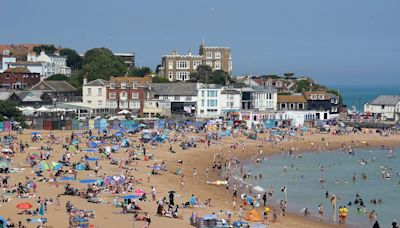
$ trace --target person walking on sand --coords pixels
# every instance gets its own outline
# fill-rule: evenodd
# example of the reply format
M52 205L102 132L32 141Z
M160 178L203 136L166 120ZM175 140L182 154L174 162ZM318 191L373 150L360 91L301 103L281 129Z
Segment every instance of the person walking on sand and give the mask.
M197 179L197 170L198 169L194 168L193 173L193 181L195 182Z
M156 201L156 190L154 186L152 186L151 189L152 197L153 201Z

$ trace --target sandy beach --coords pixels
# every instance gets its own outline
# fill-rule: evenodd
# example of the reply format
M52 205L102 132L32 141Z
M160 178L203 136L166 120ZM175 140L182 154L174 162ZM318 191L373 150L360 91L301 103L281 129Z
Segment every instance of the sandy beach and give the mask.
M237 202L236 210L232 211L232 193L227 191L224 186L209 185L205 182L220 180L220 173L212 169L212 164L215 154L220 153L224 157L228 155L237 158L242 161L250 158L262 148L264 156L285 152L292 148L296 148L294 153L301 153L321 150L340 149L344 143L354 147L363 147L398 146L400 139L400 135L392 135L384 138L375 133L364 133L345 135L319 134L306 133L302 136L290 138L275 145L265 140L269 134L259 134L257 140L251 140L241 134L235 138L228 136L214 142L208 148L207 143L198 143L196 148L183 150L178 146L181 141L192 136L205 137L200 134L188 133L184 135L179 135L178 140L172 143L166 142L157 146L145 145L147 153L153 154L153 160L146 161L140 160L135 161L126 168L110 164L110 159L102 159L98 161L99 166L98 177L104 174L114 175L123 173L134 176L137 181L134 189L141 188L147 193L148 200L144 202L140 201L136 203L142 208L142 212L148 212L151 218L151 227L192 227L189 222L190 214L194 212L201 216L212 213L216 214L221 218L227 217L222 211L230 210L234 213L232 221L236 221L240 201ZM125 195L105 192L100 194L103 203L89 203L86 199L76 196L60 196L60 207L48 202L47 213L42 216L48 219L47 227L68 227L68 217L65 206L68 200L78 209L95 210L95 218L89 219L89 223L97 227L141 227L145 223L141 221L133 221L133 215L121 213L122 209L113 206L113 197ZM58 143L46 143L49 139L50 131L40 131L43 141L31 143L31 130L26 130L20 135L16 135L17 139L14 146L17 155L12 158L11 168L19 168L18 173L9 173L9 186L16 185L20 182L25 183L26 179L35 177L35 167L31 168L26 161L27 153L39 152L41 144L53 148L49 161L59 161L63 153L62 146L67 138L71 135L73 131L54 131L50 132L57 138ZM36 227L39 223L27 223L25 219L35 217L32 215L18 215L21 210L15 207L19 202L30 202L36 209L38 197L55 200L58 195L64 193L64 186L68 182L58 182L58 186L52 183L38 181L36 193L31 192L34 197L21 199L11 195L11 202L0 202L0 215L7 219L9 216L16 225L20 220L26 227ZM156 216L157 203L151 199L151 186L156 188L156 201L164 197L168 198L168 191L175 190L175 202L180 204L188 201L193 193L201 203L211 198L211 207L203 207L183 208L178 211L182 218L170 218ZM333 227L337 225L323 223L307 219L300 215L288 213L285 217L278 216L278 222L270 222L270 227ZM161 161L165 162L168 171L159 171L160 175L150 175L152 168L148 168ZM77 180L96 178L93 170L77 172ZM128 156L124 148L115 153L110 154L113 159L126 160ZM26 142L30 145L23 154L19 152L18 145L19 141ZM71 161L78 161L84 156L85 152L72 152ZM87 185L74 181L68 181L73 186L80 189L85 189ZM245 146L240 146L234 150L230 147L235 139L236 142L242 141ZM182 170L184 177L173 174L178 167ZM131 146L138 144L140 133L128 138L138 141ZM85 139L81 138L80 148L85 148ZM50 174L45 171L42 176L49 178ZM193 174L195 167L197 171L196 179ZM2 132L1 137L9 134ZM175 153L170 152L170 145ZM182 178L184 185L182 189L181 182ZM249 205L244 211L250 210ZM171 137L174 132L170 132ZM207 168L209 173L207 178Z

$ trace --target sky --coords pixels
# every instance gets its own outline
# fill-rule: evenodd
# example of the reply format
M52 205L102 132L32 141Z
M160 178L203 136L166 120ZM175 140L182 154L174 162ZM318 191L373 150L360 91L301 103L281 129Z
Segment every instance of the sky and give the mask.
M233 74L274 74L281 75L285 72L294 72L296 76L310 76L320 83L334 85L387 85L400 84L400 8L400 0L208 0L115 0L111 1L99 0L4 0L1 4L3 18L0 33L0 43L48 43L75 49L82 53L91 48L106 47L116 52L136 52L136 65L154 68L161 62L161 56L170 52L175 48L181 53L186 53L191 48L195 54L202 39L209 46L226 46L232 48Z

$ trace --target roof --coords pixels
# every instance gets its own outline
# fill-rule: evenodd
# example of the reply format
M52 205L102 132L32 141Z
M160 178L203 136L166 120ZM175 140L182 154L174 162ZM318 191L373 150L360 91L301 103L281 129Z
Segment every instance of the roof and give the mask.
M176 96L196 96L197 94L197 84L195 83L153 83L153 90L155 95Z
M264 91L277 92L276 88L272 87L255 86L250 86L252 87L245 87L241 89L244 92L251 92Z
M290 95L278 95L278 103L306 103L307 101L303 95L294 95L296 96Z
M329 100L330 98L328 94L327 95L326 91L313 91L309 92L304 92L304 95L307 100L311 100L311 95L324 95L324 99L322 100Z
M30 90L32 91L37 90L47 91L60 92L73 92L78 91L72 85L65 81L48 81L44 80L46 81L42 81L33 86Z
M141 85L147 84L152 82L152 78L151 76L141 77L134 77L123 76L119 77L112 77L110 78L110 82L114 82L118 83L125 82L129 83L132 82L138 82L140 86Z
M38 62L24 61L17 61L19 62L11 63L10 64L10 65L15 66L20 66L33 65L42 66L42 62Z
M98 79L91 81L83 85L86 86L104 86L108 81L101 79Z
M0 94L0 100L6 100L11 96L12 92L1 91Z
M240 94L240 91L239 90L231 89L225 89L220 93L223 94Z
M17 92L13 92L22 100L20 101L27 102L31 102L42 101L41 96L42 96L44 92L42 91L15 91Z
M3 72L16 73L31 73L28 68L24 67L18 67L14 68L9 68Z
M373 100L368 103L371 105L397 105L398 102L400 102L400 96L398 95L381 95L379 96Z

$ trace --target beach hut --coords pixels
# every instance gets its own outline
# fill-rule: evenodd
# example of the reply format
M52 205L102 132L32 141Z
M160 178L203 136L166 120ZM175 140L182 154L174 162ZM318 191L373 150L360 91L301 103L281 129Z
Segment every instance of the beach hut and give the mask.
M95 120L91 119L90 119L88 123L90 125L88 126L90 130L96 129L95 128Z
M11 122L9 121L5 121L4 124L4 130L7 132L11 131Z
M48 120L44 120L43 123L43 130L53 130L54 128L53 129L53 124L51 119L46 119Z

